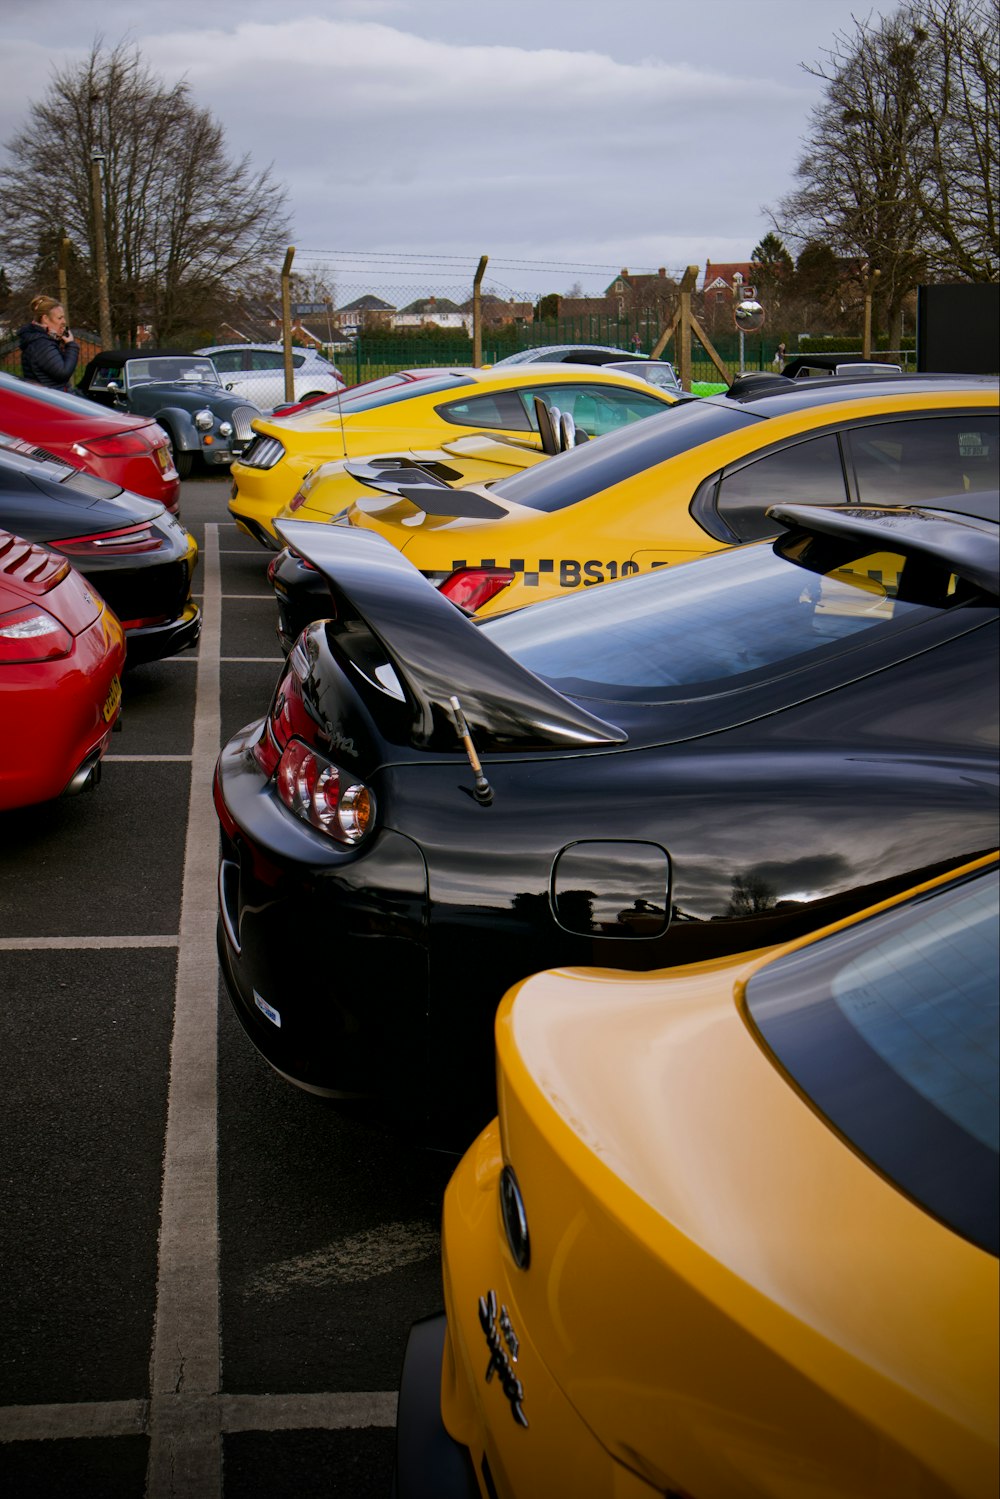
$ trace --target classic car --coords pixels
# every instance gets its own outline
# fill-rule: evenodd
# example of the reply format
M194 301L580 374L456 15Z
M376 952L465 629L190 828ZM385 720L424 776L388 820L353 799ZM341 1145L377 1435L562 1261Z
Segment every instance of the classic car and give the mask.
M272 520L294 496L307 472L328 461L364 457L411 448L437 448L443 442L471 432L484 431L540 443L535 398L568 414L587 437L619 429L672 405L678 396L622 372L558 363L498 370L440 368L404 384L386 381L355 387L293 414L254 420L256 437L233 467L234 486L229 508L238 525L268 548L277 549Z
M56 460L35 458L0 447L0 527L60 554L97 590L117 616L126 634L128 667L166 657L198 642L202 615L190 592L199 552L195 541L163 506Z
M286 403L283 348L281 344L248 343L209 346L193 351L211 359L227 390L250 402L265 414ZM294 347L292 351L293 402L307 401L318 395L328 394L346 387L343 376L337 368L311 348Z
M783 948L643 975L576 967L529 977L503 999L496 1022L499 1115L471 1147L445 1190L442 1243L445 1313L415 1324L406 1348L397 1418L396 1499L517 1499L537 1495L786 1499L793 1495L888 1499L992 1499L998 1486L998 891L996 854Z
M0 432L27 444L28 448L42 455L48 454L105 480L162 503L175 515L178 511L180 478L174 465L169 437L156 421L119 412L103 411L74 392L65 392L30 383L0 372Z
M227 468L253 438L252 421L259 413L257 406L226 390L211 359L165 350L103 350L87 364L78 387L82 395L106 407L153 418L168 434L176 468L182 479L190 475L197 459L211 470Z
M595 962L641 970L747 950L815 929L996 843L998 521L923 508L777 506L781 537L562 597L482 623L466 618L389 543L361 529L282 522L285 540L328 576L332 617L309 625L280 671L270 706L222 748L214 792L222 831L219 944L222 970L236 1012L254 1044L283 1076L319 1093L368 1093L404 1110L411 1126L438 1113L481 1126L493 1113L492 1015L507 986L543 966Z
M679 400L668 412L487 485L451 478L447 467L429 463L420 471L382 459L344 465L359 484L358 496L340 517L340 523L379 532L454 601L482 617L773 534L766 507L785 499L831 504L900 502L931 497L995 492L1000 482L997 383L981 377L903 376L893 380L850 375L800 383L767 374L735 382L725 396ZM286 640L326 611L322 577L285 557L274 571L280 635ZM305 482L282 515L302 519L335 519L347 484L324 484L319 471Z
M35 804L95 785L100 775L100 762L120 712L126 641L120 624L102 600L63 557L0 529L0 719L5 727L0 739L0 812Z

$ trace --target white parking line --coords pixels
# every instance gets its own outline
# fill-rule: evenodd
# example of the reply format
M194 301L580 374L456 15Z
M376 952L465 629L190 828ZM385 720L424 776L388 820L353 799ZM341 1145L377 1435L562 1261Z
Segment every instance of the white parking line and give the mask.
M397 1399L396 1392L240 1395L221 1394L213 1402L219 1433L307 1429L326 1430L395 1426ZM114 1437L141 1434L147 1425L149 1402L136 1400L0 1407L0 1442L82 1439L93 1437ZM200 1499L200 1491L192 1490L184 1499Z
M147 1473L146 1499L217 1499L221 1494L221 1445L217 1413L205 1409L205 1397L216 1397L220 1387L217 1178L217 964L215 938L218 835L210 791L220 740L220 649L222 608L217 525L207 524L204 545L204 599L195 706L191 783L184 860L174 1024L171 1053L161 1204L157 1299L150 1369L150 1448Z
M162 948L178 946L179 937L171 935L110 935L106 936L77 936L0 938L0 951L109 949Z

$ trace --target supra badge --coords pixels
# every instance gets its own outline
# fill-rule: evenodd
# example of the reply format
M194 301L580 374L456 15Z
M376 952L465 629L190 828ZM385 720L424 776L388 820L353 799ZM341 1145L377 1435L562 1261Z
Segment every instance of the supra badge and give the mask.
M506 1306L498 1307L496 1293L491 1289L484 1298L480 1296L478 1306L479 1318L490 1353L485 1379L488 1384L496 1373L499 1377L500 1385L511 1406L513 1420L526 1429L529 1424L521 1405L524 1395L523 1384L514 1372L513 1365L518 1359L519 1342L513 1329Z

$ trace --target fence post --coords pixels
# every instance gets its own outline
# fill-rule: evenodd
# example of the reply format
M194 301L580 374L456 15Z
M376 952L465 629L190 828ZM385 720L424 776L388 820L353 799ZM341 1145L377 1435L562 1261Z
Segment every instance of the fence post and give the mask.
M281 273L282 333L284 364L284 392L285 400L290 403L294 401L294 384L291 343L291 316L290 289L291 267L294 254L294 247L288 247Z
M473 293L473 367L480 367L482 363L482 330L481 307L481 285L487 264L488 256L482 255L474 278Z

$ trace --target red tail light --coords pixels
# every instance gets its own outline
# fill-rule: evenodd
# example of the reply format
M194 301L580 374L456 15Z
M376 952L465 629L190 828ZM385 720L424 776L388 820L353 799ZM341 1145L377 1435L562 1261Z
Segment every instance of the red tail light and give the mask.
M115 555L148 552L162 548L164 540L151 524L139 524L131 527L53 541L47 544L66 555L77 556Z
M34 604L0 615L0 663L6 664L43 662L67 656L72 649L72 637L62 624L51 615Z
M513 570L504 568L468 568L454 572L439 585L439 591L466 614L472 615L511 584L516 576Z
M292 739L282 752L275 778L275 785L281 801L299 818L338 841L350 845L360 842L372 825L374 818L374 798L369 788L315 752L298 739Z
M113 434L109 436L81 441L80 446L96 456L109 457L136 455L149 455L153 446L149 438L141 431L134 430Z

